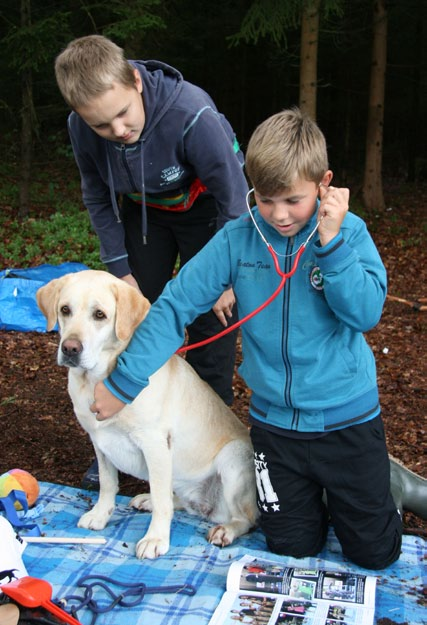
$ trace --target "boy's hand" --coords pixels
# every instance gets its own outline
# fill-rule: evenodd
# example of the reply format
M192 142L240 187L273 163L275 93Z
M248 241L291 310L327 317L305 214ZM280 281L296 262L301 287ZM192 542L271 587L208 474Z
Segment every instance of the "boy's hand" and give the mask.
M232 287L223 293L218 300L214 306L213 310L219 320L224 327L228 327L228 322L227 318L232 318L232 310L236 300L234 294Z
M135 288L139 291L140 291L138 284L136 280L132 274L128 274L120 278L131 286Z
M348 188L339 188L331 186L327 187L320 185L319 189L320 205L318 213L320 221L318 231L321 245L325 247L333 238L339 234L342 222L349 208L349 198L350 192Z
M126 404L113 395L102 382L98 382L95 386L94 391L94 402L91 404L90 409L95 415L98 421L103 421L118 413Z

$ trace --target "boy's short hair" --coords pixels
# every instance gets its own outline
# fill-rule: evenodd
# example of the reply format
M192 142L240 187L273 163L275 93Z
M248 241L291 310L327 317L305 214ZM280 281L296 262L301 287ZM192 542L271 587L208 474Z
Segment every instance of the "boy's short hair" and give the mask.
M288 110L284 110L270 117L256 128L249 141L245 157L245 167L252 184L257 191L265 196L273 195L292 186L297 178L314 182L319 185L328 168L328 158L325 137L315 122L307 115L303 113L296 107Z
M123 49L110 40L100 35L90 35L73 40L67 46L57 57L55 63L55 73L58 86L67 104L73 109L77 109L88 104L91 99L101 95L112 88L114 82L131 87L135 86L135 78L133 68L125 58Z

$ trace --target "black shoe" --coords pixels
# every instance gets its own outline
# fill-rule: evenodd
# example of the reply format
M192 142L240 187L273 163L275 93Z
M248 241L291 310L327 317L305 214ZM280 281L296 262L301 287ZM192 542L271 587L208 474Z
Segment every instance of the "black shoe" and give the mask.
M98 463L96 459L95 459L84 475L81 483L81 487L87 490L92 490L99 491L99 472Z

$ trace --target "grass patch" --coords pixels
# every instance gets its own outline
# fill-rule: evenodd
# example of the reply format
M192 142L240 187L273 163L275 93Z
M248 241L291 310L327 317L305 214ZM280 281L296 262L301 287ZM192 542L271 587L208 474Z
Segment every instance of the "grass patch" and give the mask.
M0 228L2 235L0 242L0 268L23 268L36 266L46 263L56 265L66 262L81 262L94 269L106 269L99 257L99 241L91 225L88 213L81 203L81 196L78 175L70 174L68 179L61 173L51 168L50 171L40 171L31 185L31 208L29 217L22 219L17 218L18 186L13 175L4 176L0 185Z
M30 217L22 220L18 220L10 215L9 211L0 213L0 228L4 234L0 244L0 257L5 267L28 267L47 263L55 265L65 262L78 262L83 263L94 269L106 269L99 257L99 244L97 236L92 229L87 211L70 202L64 202L59 210L47 216Z

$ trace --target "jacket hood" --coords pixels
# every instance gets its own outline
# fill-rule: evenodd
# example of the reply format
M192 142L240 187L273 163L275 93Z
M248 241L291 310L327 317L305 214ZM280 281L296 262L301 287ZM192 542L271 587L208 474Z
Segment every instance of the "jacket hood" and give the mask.
M140 61L131 60L128 62L140 72L143 87L142 96L144 105L145 119L144 128L138 141L144 143L178 96L182 88L183 76L179 71L165 63L156 60ZM144 154L142 149L141 154L141 175L142 185L140 190L142 198L141 214L142 222L142 237L144 246L147 242L147 217L145 193L144 168ZM108 176L110 192L113 209L119 220L119 210L114 191L114 185L110 161L108 141L107 140L106 150L108 165Z
M161 119L179 95L182 89L184 79L181 73L176 69L163 62L154 60L140 61L132 60L128 62L137 69L141 76L143 87L142 95L144 103L144 108L146 116L145 125L140 138L143 141L147 139Z

